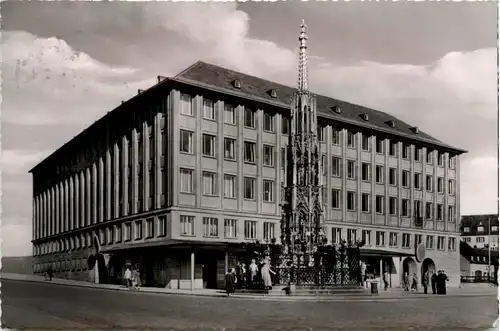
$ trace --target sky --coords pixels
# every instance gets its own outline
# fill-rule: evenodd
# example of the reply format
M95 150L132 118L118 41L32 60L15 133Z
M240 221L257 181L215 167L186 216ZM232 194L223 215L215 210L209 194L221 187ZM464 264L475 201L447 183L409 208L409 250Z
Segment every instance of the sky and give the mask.
M305 18L309 36L309 84L313 92L385 111L410 123L446 143L468 151L461 159L461 214L497 213L497 163L496 6L494 2L277 2L216 3L104 2L3 2L2 7L2 184L2 256L31 255L32 187L29 169L106 113L137 92L154 84L157 75L172 76L197 61L201 60L292 86L296 86L299 24Z

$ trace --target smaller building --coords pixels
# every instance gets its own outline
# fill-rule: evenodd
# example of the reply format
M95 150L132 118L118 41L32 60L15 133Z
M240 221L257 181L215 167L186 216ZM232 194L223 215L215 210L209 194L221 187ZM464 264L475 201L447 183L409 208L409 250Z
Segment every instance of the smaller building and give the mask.
M460 229L461 235L461 241L469 244L472 248L485 249L489 247L493 250L498 251L499 245L499 228L498 214L486 214L484 215L468 215L462 216Z
M492 279L497 279L499 260L499 252L491 250L489 253L488 249L471 247L468 243L461 241L460 244L460 269L462 282L469 282L488 281L488 272Z

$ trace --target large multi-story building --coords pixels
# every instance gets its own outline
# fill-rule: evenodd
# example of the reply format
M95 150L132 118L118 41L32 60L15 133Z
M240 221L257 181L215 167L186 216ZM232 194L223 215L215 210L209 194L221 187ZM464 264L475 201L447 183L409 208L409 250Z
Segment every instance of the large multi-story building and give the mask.
M499 246L499 229L498 214L487 214L483 215L466 215L462 216L460 229L461 233L461 240L468 244L474 248L483 249L483 248L497 251Z
M282 192L288 160L285 155L290 129L290 98L296 92L293 88L202 62L198 62L172 78L159 77L157 84L118 106L33 168L33 239L34 273L41 273L51 266L60 277L83 279L88 277L87 257L98 248L105 254L108 267L107 278L99 281L118 281L125 262L140 263L145 284L185 288L213 287L222 286L224 271L235 263L242 242L280 240ZM319 141L322 155L324 219L329 243L359 239L366 242L361 253L368 265L367 273L379 274L381 268L391 273L391 287L399 286L403 272L418 273L431 268L446 270L453 285L458 285L460 278L459 238L460 182L459 156L463 151L448 145L388 114L328 97L317 95L316 102ZM421 242L427 247L425 260L415 260L415 249Z

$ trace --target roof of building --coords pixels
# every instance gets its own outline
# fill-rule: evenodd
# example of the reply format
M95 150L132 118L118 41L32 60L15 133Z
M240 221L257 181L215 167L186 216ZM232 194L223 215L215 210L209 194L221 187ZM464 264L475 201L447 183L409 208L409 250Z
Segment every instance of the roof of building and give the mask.
M498 264L499 252L494 250L492 250L488 253L488 249L473 248L467 243L463 241L460 241L460 254L470 262L471 262L473 257L476 259L472 263L483 264L488 264L487 260L490 253L491 260L494 264ZM483 261L477 258L480 257L484 257L487 258Z
M462 216L460 228L462 236L467 236L486 235L489 233L488 230L490 226L490 221L492 226L496 226L496 230L492 230L490 234L499 234L498 227L499 225L498 214L484 214L482 215L464 215ZM483 226L484 230L483 232L478 231L478 226ZM463 230L468 227L469 231L467 233Z
M30 170L32 172L44 163L62 153L64 148L102 121L106 117L116 112L133 100L136 101L140 98L147 98L148 93L164 84L177 83L189 85L254 101L289 110L292 97L298 89L287 86L204 62L198 61L174 77L169 78L158 76L159 82L148 89L137 94L127 101L122 103L102 118L95 122ZM318 116L359 127L394 135L426 144L459 154L467 152L446 144L389 114L366 107L320 95L316 95ZM235 87L235 81L239 81L239 88ZM364 114L368 116L363 118Z

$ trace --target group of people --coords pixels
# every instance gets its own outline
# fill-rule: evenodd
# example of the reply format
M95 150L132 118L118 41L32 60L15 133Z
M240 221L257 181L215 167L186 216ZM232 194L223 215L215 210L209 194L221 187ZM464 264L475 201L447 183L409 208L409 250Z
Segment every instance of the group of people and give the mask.
M439 270L437 273L434 269L431 276L428 270L423 274L422 283L424 290L424 294L428 294L429 285L431 284L432 294L446 294L446 283L449 279L443 270ZM413 275L409 275L406 271L403 280L403 286L405 291L414 291L418 292L418 277L416 273L413 273Z
M141 283L139 267L136 265L132 268L131 265L127 264L126 269L124 273L124 278L127 288L132 289L140 289Z
M272 270L269 262L269 258L266 258L258 264L257 264L255 259L252 259L247 269L244 263L237 262L236 267L228 269L225 278L226 291L227 295L235 292L235 288L255 287L256 284L262 281L265 290L272 289L272 280L271 275L276 275L275 271Z

